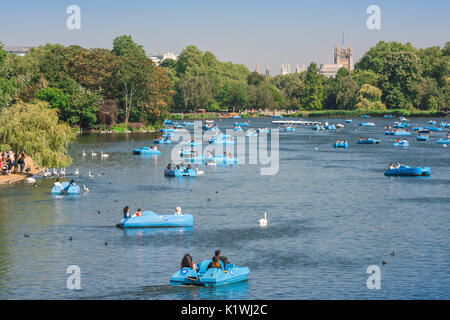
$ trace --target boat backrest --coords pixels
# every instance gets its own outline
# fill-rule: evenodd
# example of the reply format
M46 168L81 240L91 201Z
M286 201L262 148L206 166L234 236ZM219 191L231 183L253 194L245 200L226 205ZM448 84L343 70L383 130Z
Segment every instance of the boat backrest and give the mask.
M143 216L153 216L157 215L155 212L151 211L144 211L142 212Z
M204 260L200 263L198 265L199 269L198 273L202 274L206 272L208 265L213 261L210 259L206 260Z

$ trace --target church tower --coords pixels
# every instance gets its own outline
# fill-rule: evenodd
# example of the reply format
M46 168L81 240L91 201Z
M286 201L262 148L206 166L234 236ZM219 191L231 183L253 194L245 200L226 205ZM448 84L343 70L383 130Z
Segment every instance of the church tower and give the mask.
M345 50L344 45L339 51L339 47L335 44L334 55L334 64L342 64L348 71L352 71L353 69L353 64L352 47L350 46L346 49Z
M259 69L258 64L256 64L255 71L258 75L259 73Z

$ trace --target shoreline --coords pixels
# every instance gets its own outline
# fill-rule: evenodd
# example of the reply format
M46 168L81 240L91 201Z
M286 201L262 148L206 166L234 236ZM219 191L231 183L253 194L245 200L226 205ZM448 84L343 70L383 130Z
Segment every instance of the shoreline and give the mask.
M355 117L359 117L363 115L368 115L372 117L384 117L384 115L391 115L395 117L405 116L406 117L423 117L446 118L450 115L445 111L429 111L393 109L391 110L368 111L358 110L328 110L306 111L284 112L279 112L275 113L284 117L299 117L303 118L324 117L336 118ZM226 113L217 113L213 112L211 113L187 113L182 115L178 114L171 114L167 119L178 121L194 120L217 119L228 119L226 118L234 119ZM247 113L233 113L236 115L240 115L240 119L253 118L272 118L273 114L258 112L251 112Z
M28 173L22 173L24 174L16 173L12 173L9 175L0 175L0 185L8 185L21 181L25 180L27 177L31 177L35 175L39 174L44 171L44 168L36 167L35 168L33 160L30 157L26 157L26 163L29 163L31 160L31 171Z

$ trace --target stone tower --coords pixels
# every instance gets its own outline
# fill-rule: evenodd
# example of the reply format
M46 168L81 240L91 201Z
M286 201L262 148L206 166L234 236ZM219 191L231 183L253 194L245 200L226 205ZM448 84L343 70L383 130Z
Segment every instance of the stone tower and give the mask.
M255 72L259 74L259 69L258 64L256 64L255 71Z
M353 69L353 63L352 48L350 45L346 50L343 46L339 51L339 48L336 44L334 51L334 64L342 64L347 70L352 71Z

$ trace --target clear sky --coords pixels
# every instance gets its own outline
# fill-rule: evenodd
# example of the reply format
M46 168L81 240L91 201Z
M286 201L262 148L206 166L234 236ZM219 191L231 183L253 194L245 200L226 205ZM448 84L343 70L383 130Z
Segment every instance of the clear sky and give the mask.
M179 52L188 45L193 44L204 50L212 51L221 60L244 64L253 71L257 62L262 73L268 65L274 74L278 74L282 63L290 63L292 71L296 64L329 63L334 45L342 43L342 32L345 32L345 44L353 46L354 62L358 61L367 50L381 40L389 41L410 42L416 47L443 46L450 38L450 1L446 0L368 0L318 0L314 1L290 0L225 0L221 1L209 0L126 0L122 1L108 0L18 0L14 1L0 0L0 40L4 45L35 46L47 43L76 44L86 47L98 47L111 48L113 39L119 35L130 34L136 42L143 45L147 53ZM81 30L70 30L66 28L67 13L66 8L73 3L81 8ZM381 30L369 30L365 24L368 17L366 10L369 5L378 5L381 10Z

